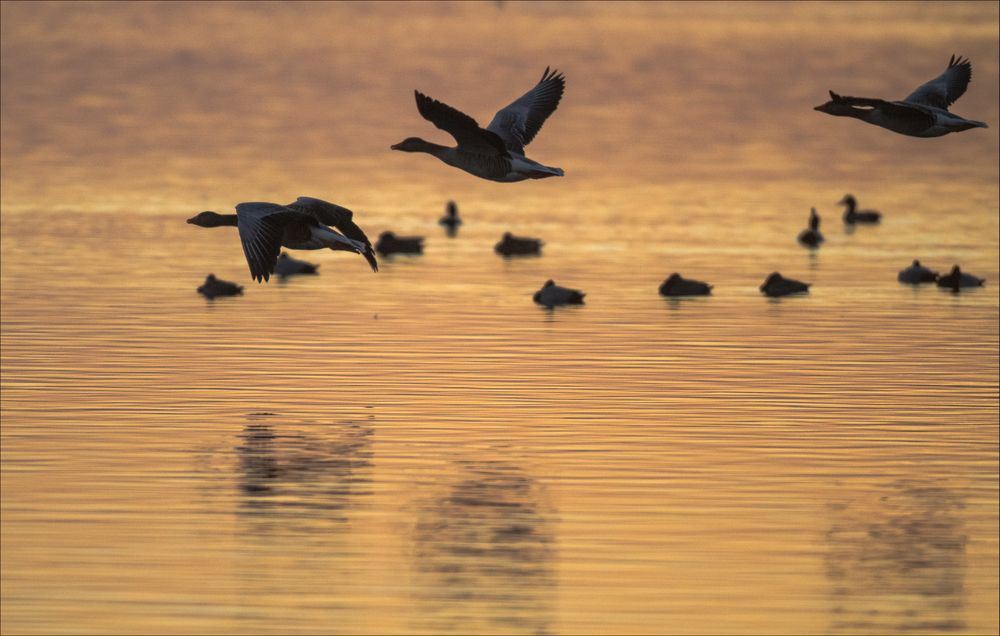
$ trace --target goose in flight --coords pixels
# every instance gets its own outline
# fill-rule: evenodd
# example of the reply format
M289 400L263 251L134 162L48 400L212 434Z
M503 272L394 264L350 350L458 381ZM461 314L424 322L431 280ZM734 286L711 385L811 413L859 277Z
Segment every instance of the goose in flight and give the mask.
M830 91L831 100L813 109L830 115L852 117L904 135L919 137L937 137L978 127L987 128L987 123L966 119L948 111L948 107L965 93L971 78L971 61L953 55L946 70L938 77L920 86L903 100L899 101L842 96Z
M532 141L548 118L556 109L564 92L565 80L562 74L547 67L540 81L529 91L509 105L497 112L490 124L484 129L471 117L448 105L415 91L416 104L421 115L436 126L452 135L457 143L456 147L441 146L413 136L390 147L405 152L423 152L433 155L445 163L485 179L500 182L514 182L529 179L540 179L565 174L561 168L545 166L524 156L524 147Z
M321 249L326 248L356 252L364 256L374 271L377 271L377 262L371 245L366 235L352 220L353 214L350 210L328 202L308 197L300 197L294 202L286 205L264 202L239 203L236 207L236 214L220 214L210 211L203 212L187 220L187 223L205 227L236 226L238 230L252 278L259 282L268 280L274 271L281 247L292 249ZM333 231L328 225L334 227L344 234Z

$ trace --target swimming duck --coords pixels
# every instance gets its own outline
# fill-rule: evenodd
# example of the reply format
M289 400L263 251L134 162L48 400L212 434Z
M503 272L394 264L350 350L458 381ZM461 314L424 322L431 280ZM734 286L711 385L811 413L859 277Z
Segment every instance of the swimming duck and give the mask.
M938 77L920 86L902 101L888 101L879 99L848 97L829 91L831 100L813 109L836 116L852 117L903 135L919 137L937 137L974 128L988 128L985 122L969 120L948 111L948 107L964 94L971 79L971 61L953 55L946 70Z
M454 236L457 231L458 226L462 224L462 220L458 215L458 211L457 206L454 201L448 201L446 208L446 215L439 220L439 224L445 227L447 232L448 236Z
M505 232L502 237L501 241L495 245L495 251L499 254L506 256L517 255L535 255L540 254L544 242L540 239L513 236L510 232Z
M957 292L960 288L969 287L976 287L983 286L985 279L981 279L961 271L960 267L956 263L950 273L939 277L937 281L938 286L950 288Z
M692 279L685 279L678 273L673 273L663 282L659 288L659 293L664 296L674 296L672 297L695 295L710 295L712 286L704 282Z
M312 264L302 260L296 259L290 256L285 252L281 252L276 263L273 273L283 278L294 275L306 275L317 274L318 265Z
M384 256L397 253L416 254L422 254L424 238L419 236L398 236L389 230L381 234L375 246L375 250L380 254Z
M851 224L876 224L880 222L881 216L880 212L873 210L857 210L857 202L855 198L852 194L845 194L842 200L838 202L838 205L844 205L846 208L843 218L844 223Z
M911 266L898 272L898 281L904 283L912 284L914 285L926 282L935 282L938 278L938 273L931 270L921 264L919 260L914 260Z
M760 287L760 291L770 297L777 297L799 293L807 293L811 285L797 280L785 278L778 272L774 272L768 276L764 283Z
M472 117L414 90L418 110L423 117L453 136L457 143L456 147L441 146L412 136L390 148L406 152L425 152L452 166L484 179L501 182L512 182L564 175L563 169L543 165L524 156L524 147L535 137L548 117L556 110L564 90L565 80L562 74L547 67L538 84L514 102L497 112L490 124L483 130Z
M265 202L240 203L236 207L236 214L221 214L207 210L188 219L187 223L205 227L236 226L238 230L252 278L259 282L268 280L275 267L281 246L291 249L331 249L357 252L366 258L373 271L377 271L377 263L370 243L364 233L352 220L353 214L350 210L324 201L307 197L301 197L287 206ZM326 226L333 224L343 235Z
M200 293L210 300L222 296L227 296L242 295L244 288L237 284L216 278L213 274L209 274L202 285L197 288L197 292Z
M809 222L809 228L802 231L798 237L798 241L804 245L812 248L816 248L825 240L819 229L820 223L820 219L814 207L811 210Z
M558 305L574 304L579 305L584 304L584 298L585 294L577 290L562 287L557 285L550 278L543 286L533 297L534 302L545 306L550 309Z

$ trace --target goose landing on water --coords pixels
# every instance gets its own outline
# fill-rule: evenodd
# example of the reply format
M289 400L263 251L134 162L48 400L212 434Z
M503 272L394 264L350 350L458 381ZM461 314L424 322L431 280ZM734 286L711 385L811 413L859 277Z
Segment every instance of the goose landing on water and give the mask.
M985 122L969 120L948 111L948 107L964 94L971 79L971 61L953 55L946 70L938 77L922 85L902 101L889 101L878 99L841 96L829 90L831 100L813 109L830 115L850 117L905 135L919 137L937 137L974 128L988 128Z
M447 164L485 179L501 182L514 182L529 179L540 179L565 174L561 168L547 167L524 156L524 147L532 141L546 120L557 108L565 88L565 80L562 74L546 68L539 83L520 98L496 113L490 124L484 129L471 117L416 90L415 95L418 110L423 117L454 137L458 147L445 147L413 136L390 147L394 150L429 153Z
M377 262L371 245L366 235L352 220L353 212L337 205L309 197L301 197L287 206L264 202L239 203L236 207L236 214L220 214L208 210L188 219L187 223L205 227L237 226L252 278L259 282L268 280L274 271L281 247L310 250L328 248L334 250L354 251L365 257L373 271L377 271ZM327 225L335 226L343 235L330 229Z

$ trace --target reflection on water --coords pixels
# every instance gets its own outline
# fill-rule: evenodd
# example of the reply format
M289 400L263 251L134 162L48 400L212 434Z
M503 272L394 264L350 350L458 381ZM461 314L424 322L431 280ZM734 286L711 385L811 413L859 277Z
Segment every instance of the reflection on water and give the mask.
M418 595L424 608L417 628L433 632L500 633L548 633L554 616L555 573L554 569L555 533L553 522L554 513L544 490L537 481L514 464L500 461L460 462L456 481L421 506L414 535L414 553Z
M870 500L858 499L833 506L834 521L828 533L827 574L832 584L833 615L831 629L837 632L881 633L944 632L965 629L962 598L966 553L966 538L960 513L964 507L960 498L948 489L926 482L900 481L890 485Z
M336 422L324 427L322 435L300 431L282 431L276 418L256 416L248 422L241 435L241 443L235 448L239 458L238 485L240 495L238 514L255 524L255 531L280 528L284 532L300 529L314 529L316 521L339 524L348 521L348 511L357 504L356 498L370 495L373 469L372 456L373 428L368 424L352 422Z

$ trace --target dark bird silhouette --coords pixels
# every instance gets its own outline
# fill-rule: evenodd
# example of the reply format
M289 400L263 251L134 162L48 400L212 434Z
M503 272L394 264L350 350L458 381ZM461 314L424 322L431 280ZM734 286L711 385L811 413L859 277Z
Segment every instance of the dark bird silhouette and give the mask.
M517 255L537 255L541 253L541 249L544 243L541 239L514 236L509 232L505 232L501 240L495 246L495 251L499 254L506 256Z
M760 291L770 297L777 297L800 293L807 293L811 285L797 280L785 278L778 272L774 272L768 276L764 283L760 287Z
M454 201L448 201L446 208L446 214L439 220L439 224L445 227L448 236L455 236L458 228L463 222L458 213L458 208Z
M939 277L937 281L937 286L945 288L949 288L956 292L965 287L979 287L984 285L986 279L981 279L972 275L962 272L959 266L956 263L950 273Z
M911 266L898 272L898 281L904 283L912 284L914 285L927 282L935 282L938 278L938 273L922 265L919 260L914 260Z
M265 202L240 203L236 207L236 214L222 214L206 211L188 219L187 223L205 227L236 226L238 230L252 278L259 282L268 280L273 272L282 246L291 249L331 249L357 252L366 258L373 270L377 272L377 263L368 239L352 219L353 213L345 208L316 199L302 197L288 206ZM333 225L350 236L343 235L331 229L328 224Z
M837 204L846 206L843 218L844 223L851 225L858 224L876 224L880 222L882 216L880 212L873 210L858 210L856 198L851 194L845 194L844 198Z
M809 227L801 232L798 237L798 242L811 248L817 248L825 240L819 229L820 225L820 218L815 208L811 208L809 223Z
M573 304L579 305L584 304L584 298L585 294L577 290L567 288L557 285L550 278L543 286L533 297L534 302L550 308L560 305Z
M988 128L985 122L969 120L948 111L948 107L964 94L971 79L971 61L953 55L946 70L938 77L922 85L903 100L899 101L841 96L829 90L831 100L813 109L835 116L851 117L905 135L917 137L937 137L974 128Z
M380 254L384 256L398 253L411 254L422 254L424 237L416 236L398 236L389 230L381 234L375 246L375 250Z
M285 252L281 252L277 260L274 272L277 276L284 278L295 275L312 275L317 274L318 265L313 264L290 256Z
M664 296L675 297L697 295L710 295L712 286L704 282L692 279L685 279L678 273L673 273L659 286L659 293Z
M421 115L440 129L452 135L457 143L457 147L445 147L414 136L390 147L394 150L429 153L447 164L488 180L503 182L512 182L564 175L563 169L543 165L524 156L524 147L532 141L547 119L556 109L564 92L565 80L562 74L547 68L538 84L511 104L497 112L490 124L484 129L471 117L448 105L415 91L417 107Z
M213 274L209 274L202 285L197 288L197 292L203 294L207 299L211 300L217 297L226 296L242 295L244 288L237 284L216 278Z

